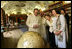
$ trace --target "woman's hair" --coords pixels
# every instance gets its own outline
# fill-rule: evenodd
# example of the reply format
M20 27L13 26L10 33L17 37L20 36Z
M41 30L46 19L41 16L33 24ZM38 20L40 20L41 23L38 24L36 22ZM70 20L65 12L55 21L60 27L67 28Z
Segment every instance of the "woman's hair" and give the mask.
M47 14L44 15L44 18L46 16L51 17L51 15L47 13Z
M53 9L51 10L55 10L57 14L60 14L60 10L56 8L57 9ZM52 14L52 11L51 12Z
M60 12L62 9L64 12L65 13L66 12L64 8L61 8Z

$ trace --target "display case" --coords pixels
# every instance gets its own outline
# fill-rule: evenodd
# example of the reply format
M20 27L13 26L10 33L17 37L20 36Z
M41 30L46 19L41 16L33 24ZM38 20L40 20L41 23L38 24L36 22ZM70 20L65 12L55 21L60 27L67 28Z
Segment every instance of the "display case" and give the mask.
M13 18L10 19L20 24L26 24L27 15L25 14L12 14L9 16Z

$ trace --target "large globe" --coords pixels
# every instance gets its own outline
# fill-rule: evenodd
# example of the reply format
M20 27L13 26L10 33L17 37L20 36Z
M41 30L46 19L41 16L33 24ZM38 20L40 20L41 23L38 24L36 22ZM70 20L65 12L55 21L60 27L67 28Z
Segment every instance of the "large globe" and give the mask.
M43 38L36 32L35 32L28 31L24 33L21 37L18 42L17 48L44 48L45 44Z

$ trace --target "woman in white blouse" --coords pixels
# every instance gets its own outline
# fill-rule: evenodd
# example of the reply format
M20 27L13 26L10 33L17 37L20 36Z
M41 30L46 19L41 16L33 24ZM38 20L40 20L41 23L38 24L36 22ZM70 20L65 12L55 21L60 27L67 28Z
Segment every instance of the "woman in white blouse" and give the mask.
M49 13L45 15L46 23L47 26L48 24L49 28L48 37L46 38L49 38L49 42L51 47L52 48L56 47L55 42L55 36L53 32L53 17L51 17Z

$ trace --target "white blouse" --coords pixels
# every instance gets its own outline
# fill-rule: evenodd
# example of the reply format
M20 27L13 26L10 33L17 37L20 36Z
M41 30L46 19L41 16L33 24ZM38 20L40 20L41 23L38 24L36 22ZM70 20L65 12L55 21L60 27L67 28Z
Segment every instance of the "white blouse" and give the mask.
M51 19L52 22L51 22L47 20L46 19L46 24L50 26L49 32L50 30L51 34L53 31L53 19L55 18L51 18L52 20Z

